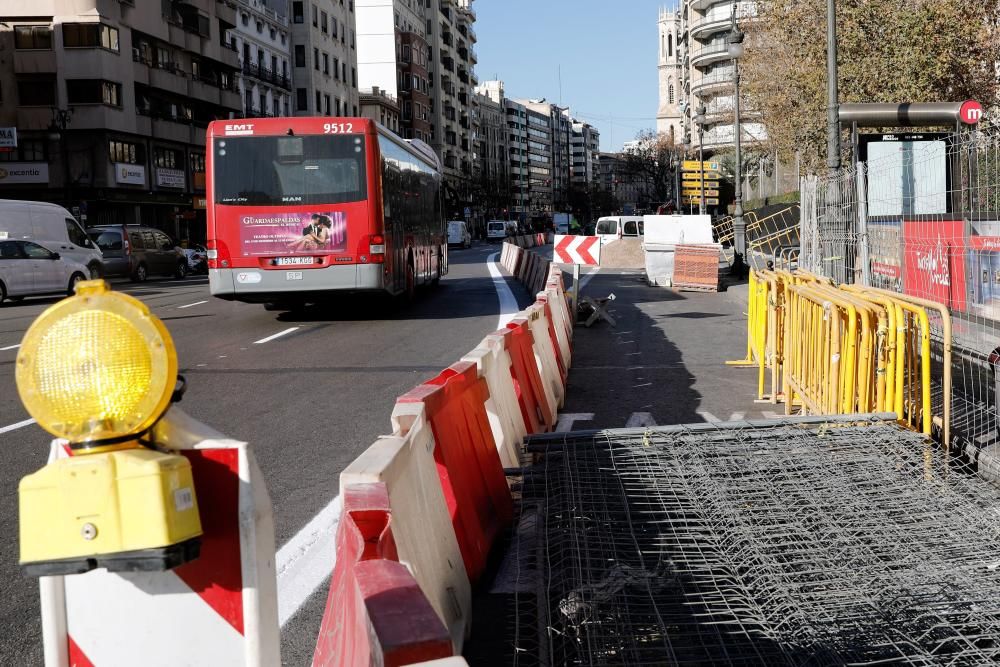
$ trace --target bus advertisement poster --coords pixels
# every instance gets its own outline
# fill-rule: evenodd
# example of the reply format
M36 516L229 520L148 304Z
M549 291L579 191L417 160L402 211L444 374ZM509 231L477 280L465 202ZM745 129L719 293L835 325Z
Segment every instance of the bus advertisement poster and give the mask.
M307 254L318 252L344 252L347 246L347 224L346 213L342 212L285 212L257 215L245 215L240 218L240 235L244 256L286 255Z

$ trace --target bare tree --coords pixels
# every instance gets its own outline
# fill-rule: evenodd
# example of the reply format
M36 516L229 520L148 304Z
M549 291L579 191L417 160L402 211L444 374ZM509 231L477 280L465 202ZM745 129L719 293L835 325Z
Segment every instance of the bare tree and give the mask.
M663 133L658 134L650 130L645 130L636 135L636 146L621 153L624 175L630 176L646 186L649 192L658 204L672 200L674 196L675 170L673 163L675 159L684 160L684 147L676 143L670 135Z

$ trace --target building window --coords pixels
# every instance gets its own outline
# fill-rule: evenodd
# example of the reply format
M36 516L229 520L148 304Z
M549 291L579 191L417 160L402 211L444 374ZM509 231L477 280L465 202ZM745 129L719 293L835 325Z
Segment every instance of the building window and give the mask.
M103 104L120 108L122 99L121 92L121 84L93 79L66 80L67 100L68 104Z
M256 26L258 34L262 34L263 32L264 26L262 21L256 21Z
M304 2L296 0L292 2L292 17L293 23L298 24L304 23Z
M346 62L345 62L341 64L342 67L341 78L346 84L347 80L347 69Z
M109 157L111 162L136 164L145 162L144 146L136 143L124 141L112 140L109 143Z
M296 109L299 111L307 111L307 90L304 88L296 88Z
M38 49L51 50L52 46L52 38L51 27L46 25L39 26L15 26L15 49L22 50Z
M331 99L329 95L324 95L324 106L326 115L331 115Z
M412 106L410 101L404 101L403 105L402 114L402 119L405 121L410 121L412 113Z
M321 17L320 28L323 33L329 33L328 20L328 15L326 11L321 12Z
M295 67L305 67L306 65L305 47L302 45L295 45L294 49Z
M338 58L334 57L334 67L333 65L334 75L335 79L339 80L340 78L339 74L340 70L340 64Z
M205 173L205 153L192 152L190 155L190 166L192 173Z
M673 83L670 83L668 90L668 104L674 104L675 100L675 89Z
M322 55L323 66L323 70L324 74L328 75L330 74L329 61L329 56L325 51Z
M317 90L315 93L315 109L317 114L321 113L322 106L321 105L321 93Z
M341 102L339 98L337 98L336 101L336 115L341 117L342 113Z
M318 27L318 8L314 3L312 6L312 25L314 28Z
M0 153L0 162L19 162L23 161L38 162L43 162L47 161L47 157L45 148L46 144L45 140L39 139L23 139L19 138L18 147L9 151Z
M352 67L351 72L352 70L352 84L355 89L358 85L357 80L357 75L356 68Z
M120 49L119 40L119 30L103 24L95 23L80 24L66 23L63 27L63 40L65 48L91 48L100 47L118 53Z
M336 38L338 34L338 26L336 18L334 16L332 23L332 35L335 39Z
M272 112L273 116L277 117L281 115L280 110L280 104L278 99L272 99Z
M351 48L354 49L356 48L355 33L355 32L352 28L351 33Z
M275 40L277 36L277 32L275 28L271 27L269 31L270 37L271 40Z
M314 48L314 69L318 72L320 69L320 63L319 52L318 48Z
M673 44L672 35L668 35L668 57L672 57L673 55Z
M51 106L56 104L56 82L53 75L44 76L20 76L17 81L18 101L20 106Z
M154 165L157 167L174 169L179 168L183 163L183 156L180 151L168 148L154 147Z

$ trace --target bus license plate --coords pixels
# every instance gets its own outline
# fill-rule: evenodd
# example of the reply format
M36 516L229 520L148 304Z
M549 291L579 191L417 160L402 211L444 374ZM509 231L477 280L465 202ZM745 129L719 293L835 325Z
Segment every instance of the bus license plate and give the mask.
M286 280L303 280L303 272L299 271L287 271L286 274Z
M276 259L276 265L310 265L314 263L314 257L280 257Z

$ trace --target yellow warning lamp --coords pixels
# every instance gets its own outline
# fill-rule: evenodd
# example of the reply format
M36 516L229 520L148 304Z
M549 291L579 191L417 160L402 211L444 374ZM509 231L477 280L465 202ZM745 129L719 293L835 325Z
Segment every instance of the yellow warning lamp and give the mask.
M37 472L23 478L19 484L20 518L20 563L24 573L34 576L82 573L100 566L112 571L152 571L168 569L198 557L202 531L189 461L184 456L159 450L147 437L174 399L178 368L175 348L166 327L137 299L111 291L106 281L96 280L78 283L76 294L47 308L26 332L16 362L16 380L20 397L30 415L49 433L67 440L72 456L56 459Z

